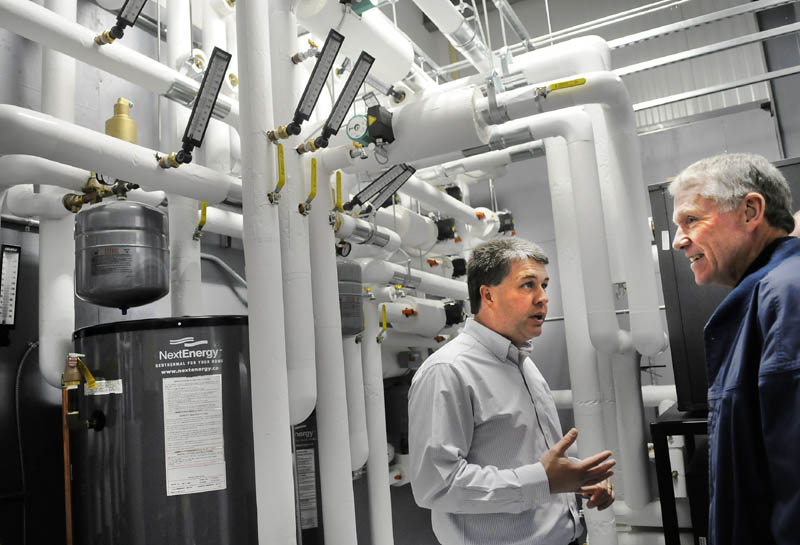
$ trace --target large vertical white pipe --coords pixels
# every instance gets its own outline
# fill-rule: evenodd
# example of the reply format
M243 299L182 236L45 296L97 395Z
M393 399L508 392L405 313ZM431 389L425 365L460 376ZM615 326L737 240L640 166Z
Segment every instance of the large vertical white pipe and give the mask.
M378 304L375 300L364 300L365 329L361 346L369 448L367 467L371 537L371 545L393 545L393 531L389 477L389 464L388 460L381 347L377 341L379 317Z
M285 172L286 180L277 209L279 213L287 362L291 421L293 425L303 422L313 411L316 401L317 383L316 379L314 329L310 325L313 321L314 311L312 307L309 247L309 236L308 218L299 213L298 205L306 199L310 189L310 182L306 183L299 156L293 149L301 142L295 137L284 142ZM290 58L295 53L297 21L294 13L290 10L291 0L268 0L273 94L272 106L275 119L290 121L300 94L296 86L295 67Z
M74 327L74 216L70 214L62 217L40 217L39 240L39 360L42 373L47 382L55 387L59 387L66 355L71 349L71 337ZM73 123L76 83L75 60L53 50L43 48L42 81L42 112ZM76 21L77 0L47 0L46 7L70 21ZM43 193L60 192L58 188L43 185L39 190Z
M569 366L573 397L573 408L576 427L579 431L578 446L579 457L584 458L604 448L603 419L599 404L600 393L597 377L596 352L589 339L585 297L581 290L566 289L570 286L582 285L581 260L575 214L569 156L565 140L558 138L545 138L546 155L557 245L560 284L564 287L562 293ZM589 541L594 545L616 545L616 537L613 510L588 510L585 512L589 531Z
M352 483L350 442L344 439L350 436L348 417L348 404L338 291L337 270L334 235L328 220L328 213L333 207L329 182L330 172L321 170L319 176L320 190L310 213L310 224L311 276L314 305L313 319L316 345L316 376L318 385L316 418L318 425L322 508L325 543L329 545L350 545L357 542L354 499Z
M268 201L276 165L273 153L266 152L267 143L263 130L274 125L274 118L270 109L263 106L272 103L268 18L270 13L267 4L261 0L238 0L236 7L237 37L241 75L240 100L242 114L241 125L245 267L248 279L249 335L256 487L259 543L263 545L279 544L296 545L295 502L293 478L284 327L278 212Z
M621 354L616 354L612 357L614 386L617 400L617 424L619 431L619 449L625 477L625 503L634 510L643 509L652 499L649 475L649 462L646 444L647 440L646 426L644 418L644 405L641 390L641 377L637 355L632 349Z
M203 303L201 283L200 243L192 238L199 219L199 201L175 194L168 194L168 203L170 251L170 295L172 316L203 315ZM170 0L167 4L166 24L169 29L166 62L169 67L178 70L180 62L191 53L191 35L190 0ZM181 146L181 137L188 119L187 110L173 102L169 102L167 120L163 130L161 148L165 150L178 150Z
M232 19L233 9L225 0L208 0L203 6L202 41L204 51L210 56L215 46L227 51L226 19ZM230 171L230 127L219 120L212 118L208 127L201 150L204 163L209 168L226 173Z
M351 464L352 471L358 470L366 463L369 452L366 417L361 347L357 336L343 337L344 358L350 438ZM363 335L359 338L363 340Z

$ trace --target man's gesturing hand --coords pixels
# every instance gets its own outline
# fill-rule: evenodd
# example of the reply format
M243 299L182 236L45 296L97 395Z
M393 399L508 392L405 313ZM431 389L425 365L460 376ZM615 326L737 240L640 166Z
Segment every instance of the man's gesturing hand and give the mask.
M551 493L581 492L581 488L599 483L613 476L611 469L616 463L614 459L609 459L612 453L606 450L580 461L570 460L566 455L566 450L576 441L578 434L577 429L572 428L542 457L541 461L548 478Z

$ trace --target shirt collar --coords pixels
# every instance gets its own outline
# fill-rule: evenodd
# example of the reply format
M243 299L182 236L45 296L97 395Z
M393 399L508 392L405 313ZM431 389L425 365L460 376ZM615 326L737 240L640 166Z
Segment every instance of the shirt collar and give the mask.
M474 338L481 344L491 351L500 361L504 361L508 360L517 365L521 365L525 358L530 357L532 350L532 344L528 340L522 347L518 348L507 338L493 330L479 323L472 318L468 318L463 331Z

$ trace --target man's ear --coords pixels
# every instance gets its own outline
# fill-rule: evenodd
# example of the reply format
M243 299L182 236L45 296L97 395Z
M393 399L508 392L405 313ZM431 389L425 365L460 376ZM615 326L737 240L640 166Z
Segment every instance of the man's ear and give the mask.
M764 218L766 205L764 197L759 193L749 193L743 199L746 228L752 230L764 221Z
M480 292L483 299L484 299L488 302L492 302L492 294L491 289L490 287L486 285L482 285L480 288Z

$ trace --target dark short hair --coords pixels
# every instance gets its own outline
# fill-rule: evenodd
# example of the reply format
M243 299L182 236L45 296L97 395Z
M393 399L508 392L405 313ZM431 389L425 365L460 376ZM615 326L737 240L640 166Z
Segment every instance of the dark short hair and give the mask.
M471 311L474 315L480 311L481 299L480 289L482 285L494 286L500 284L510 271L511 261L516 260L522 261L530 259L542 264L548 264L549 260L542 248L532 242L519 238L500 238L483 243L473 248L468 264L468 275L467 279Z
M779 170L765 158L759 155L742 153L732 153L719 155L697 161L682 171L669 186L669 192L673 197L685 191L694 191L703 197L714 201L722 212L735 209L748 193L759 193L765 198L765 218L770 226L790 232L794 229L794 221L791 211L792 196L787 182Z

